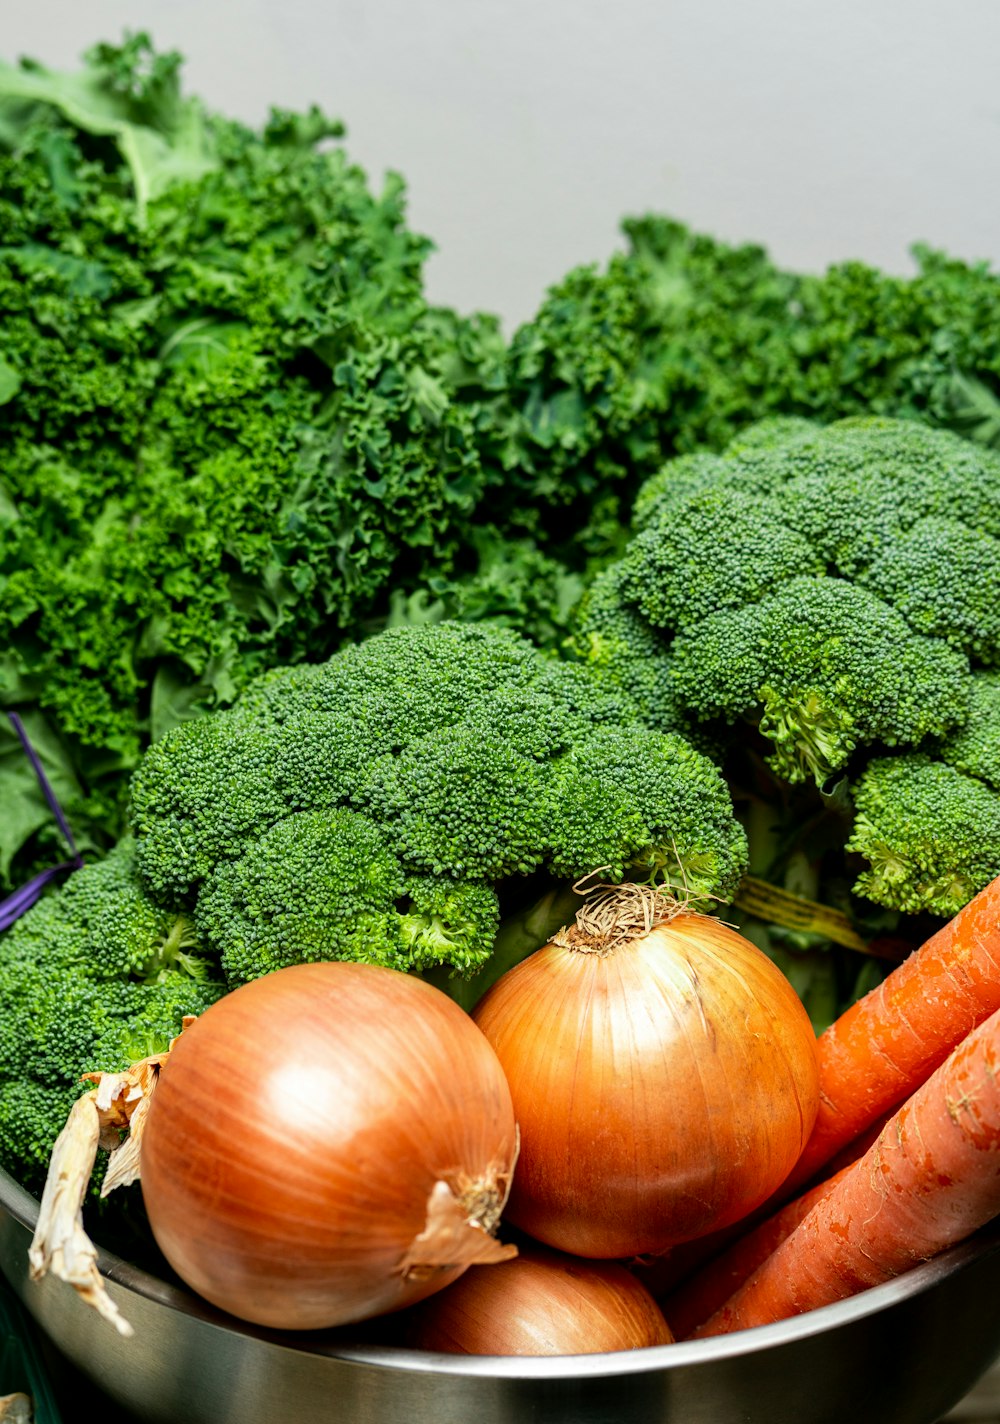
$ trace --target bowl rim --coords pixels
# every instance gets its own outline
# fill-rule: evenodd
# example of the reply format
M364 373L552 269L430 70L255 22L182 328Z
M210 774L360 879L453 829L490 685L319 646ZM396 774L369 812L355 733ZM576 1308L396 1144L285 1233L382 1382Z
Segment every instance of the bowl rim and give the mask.
M338 1332L283 1332L250 1324L211 1306L186 1288L163 1280L101 1246L96 1247L98 1269L110 1282L150 1302L177 1311L212 1328L264 1342L272 1346L350 1364L413 1373L477 1377L554 1380L638 1375L710 1363L775 1349L849 1325L922 1294L953 1273L1000 1249L1000 1217L966 1240L885 1283L795 1317L717 1337L611 1353L528 1357L451 1355L386 1344L353 1341ZM0 1168L0 1209L33 1234L41 1203L4 1170Z

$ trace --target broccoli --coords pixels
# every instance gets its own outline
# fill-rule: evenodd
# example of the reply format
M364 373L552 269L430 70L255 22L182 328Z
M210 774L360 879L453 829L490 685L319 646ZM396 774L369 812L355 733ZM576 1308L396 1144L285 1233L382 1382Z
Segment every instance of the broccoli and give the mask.
M793 782L812 777L819 786L844 768L858 745L914 745L964 722L969 710L969 670L967 660L942 642L914 634L901 614L865 590L842 579L801 577L787 580L770 596L735 610L715 613L678 635L672 646L672 673L681 703L701 718L753 716L774 747L769 762L781 778Z
M329 959L350 959L407 968L396 902L404 893L404 879L399 862L379 827L364 817L346 810L297 812L280 820L248 844L241 858L220 863L201 888L194 917L200 935L217 950L228 981L234 984L290 964Z
M856 885L858 893L908 913L928 912L951 917L1000 871L1000 795L975 778L920 752L872 760L852 787L856 816L847 849L862 855L869 865L859 876Z
M183 1017L201 1013L225 991L215 959L198 945L189 916L154 906L143 893L136 876L134 845L126 838L102 861L78 869L58 892L45 897L0 938L0 1163L29 1188L42 1185L52 1144L81 1088L80 1075L92 1071L120 1071L139 1058L164 1051L181 1028Z
M972 676L969 720L938 745L937 754L943 762L983 781L1000 792L1000 674L989 672L977 672Z
M619 567L615 565L598 574L585 593L576 611L570 635L566 641L566 651L585 665L608 689L620 688L634 704L646 725L661 731L683 730L686 720L671 683L667 640L624 600Z
M230 710L177 727L149 750L133 780L133 829L141 878L156 905L192 917L198 938L217 956L231 985L289 963L316 958L354 958L422 971L443 965L457 975L482 974L498 937L500 917L518 913L554 880L572 881L595 872L683 886L694 903L732 895L745 864L746 844L718 768L679 735L648 729L628 694L582 665L556 661L508 629L447 622L390 628L310 669L275 670L262 676Z
M717 753L737 798L786 799L763 786L766 768L777 787L814 785L827 800L807 815L841 827L838 870L832 834L826 834L822 852L834 899L853 882L856 894L897 913L950 914L986 883L994 863L994 815L1000 770L992 750L1000 700L989 672L1000 664L1000 455L914 421L874 416L843 419L824 429L799 418L769 419L747 430L719 455L683 456L663 467L639 493L637 529L624 555L602 574L581 604L567 651L615 687L644 690L643 709L666 708L678 727L696 722L719 741ZM954 848L955 874L950 886L941 861L930 870L923 844ZM848 855L876 857L869 872L852 872L843 860L850 816L858 817ZM886 814L896 785L911 798L895 821ZM970 848L978 831L983 853L974 856L955 836L964 816ZM897 781L911 763L922 768L918 777ZM874 785L886 787L876 816Z

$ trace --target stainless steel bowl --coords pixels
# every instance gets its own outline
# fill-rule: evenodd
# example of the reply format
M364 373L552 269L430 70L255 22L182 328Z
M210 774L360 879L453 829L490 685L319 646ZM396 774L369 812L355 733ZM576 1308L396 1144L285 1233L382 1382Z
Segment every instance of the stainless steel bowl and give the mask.
M342 1331L295 1336L249 1327L105 1251L99 1259L111 1293L137 1332L125 1342L66 1286L50 1278L37 1285L27 1277L27 1249L38 1211L36 1200L0 1171L0 1268L46 1335L109 1395L149 1424L504 1424L819 1424L933 1424L963 1397L1000 1351L1000 1225L887 1285L792 1320L722 1338L616 1354L531 1359L443 1356L365 1342Z

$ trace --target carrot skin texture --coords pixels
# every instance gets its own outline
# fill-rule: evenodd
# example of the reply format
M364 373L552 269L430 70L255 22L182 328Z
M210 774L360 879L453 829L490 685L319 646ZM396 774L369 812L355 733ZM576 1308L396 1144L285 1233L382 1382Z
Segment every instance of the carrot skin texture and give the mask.
M852 1006L819 1037L820 1106L812 1134L797 1165L778 1193L781 1199L811 1179L838 1150L867 1129L882 1114L908 1097L973 1029L1000 1008L1000 881L998 877L865 997Z
M684 1340L713 1315L773 1252L790 1236L816 1204L828 1195L850 1167L849 1165L787 1204L741 1237L660 1303L676 1340Z
M889 1121L876 1142L753 1275L692 1337L703 1338L776 1321L831 1303L889 1279L964 1239L1000 1213L1000 1010L975 1029Z

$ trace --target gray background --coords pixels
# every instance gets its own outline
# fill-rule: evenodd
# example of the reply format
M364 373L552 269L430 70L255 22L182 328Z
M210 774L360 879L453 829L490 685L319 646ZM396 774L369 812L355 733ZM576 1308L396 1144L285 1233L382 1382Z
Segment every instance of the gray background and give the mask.
M509 328L532 313L546 286L579 261L604 261L616 245L619 217L654 208L730 240L763 242L784 265L809 270L853 256L905 273L910 243L918 238L967 258L1000 261L1000 0L551 0L28 0L0 0L0 53L9 60L27 52L58 68L71 67L87 45L141 27L187 56L186 85L217 108L256 123L271 103L303 107L314 101L348 122L348 151L377 181L388 167L407 176L412 225L435 239L439 250L427 270L431 297L468 310L482 306L502 313Z

